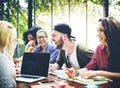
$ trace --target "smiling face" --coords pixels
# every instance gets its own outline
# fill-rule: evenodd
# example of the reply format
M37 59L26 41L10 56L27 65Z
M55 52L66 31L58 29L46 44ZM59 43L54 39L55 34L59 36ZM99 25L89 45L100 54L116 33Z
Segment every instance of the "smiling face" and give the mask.
M63 34L57 31L53 30L52 32L52 36L50 37L52 37L52 41L54 41L56 46L56 48L61 49L63 46L64 42L62 38Z
M97 30L98 34L97 35L101 44L105 44L106 42L106 37L104 33L104 28L101 22L99 22L98 25Z
M47 42L48 38L46 34L44 33L46 32L41 32L37 33L37 39L38 45L42 46L42 47L47 45Z

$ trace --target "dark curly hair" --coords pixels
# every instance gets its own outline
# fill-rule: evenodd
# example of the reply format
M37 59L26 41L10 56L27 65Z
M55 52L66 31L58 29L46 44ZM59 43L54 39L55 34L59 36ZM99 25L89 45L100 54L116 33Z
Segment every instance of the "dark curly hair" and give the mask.
M23 33L23 38L25 46L29 41L27 38L28 34L31 34L36 41L36 35L37 31L41 29L41 27L33 27L29 29ZM36 43L37 45L37 42Z

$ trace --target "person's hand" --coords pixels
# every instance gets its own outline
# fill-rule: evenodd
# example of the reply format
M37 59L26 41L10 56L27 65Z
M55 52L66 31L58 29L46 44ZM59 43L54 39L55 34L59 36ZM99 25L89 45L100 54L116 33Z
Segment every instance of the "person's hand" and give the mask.
M27 44L26 46L30 47L31 46L35 46L35 41L34 40L30 40Z
M65 73L69 76L67 77L71 77L70 78L75 76L75 69L73 68L67 68L66 66L65 70L66 68Z
M29 41L25 47L25 52L32 52L35 46L35 41L31 40L32 41Z
M98 71L89 70L85 72L80 75L82 78L87 78L85 79L90 78L96 76L97 76Z
M17 64L21 63L22 62L22 58L14 58L14 63Z
M52 64L49 64L49 72L52 72L58 69L58 64L56 63Z
M21 73L20 72L22 61L22 57L18 58L14 58L15 67L16 73L17 74Z
M20 69L16 67L15 70L16 70L16 74L19 74L20 73Z
M82 68L78 70L80 76L81 75L85 73L87 72L85 71L89 71L85 68Z

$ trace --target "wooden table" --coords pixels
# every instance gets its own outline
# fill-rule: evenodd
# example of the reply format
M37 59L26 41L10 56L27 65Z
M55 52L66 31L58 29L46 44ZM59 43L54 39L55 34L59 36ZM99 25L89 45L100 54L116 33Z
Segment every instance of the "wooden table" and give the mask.
M76 82L71 82L66 80L60 79L57 77L52 75L48 75L47 79L41 81L39 81L43 83L41 86L38 82L32 83L27 83L17 82L17 88L51 88L51 85L53 85L57 83L58 84L62 85L63 84L68 85L64 88L82 88L86 85L75 83ZM120 88L120 81L119 83L111 82L109 83L99 85L98 84L99 88ZM48 82L49 83L44 83L44 82ZM53 84L54 79L55 81Z

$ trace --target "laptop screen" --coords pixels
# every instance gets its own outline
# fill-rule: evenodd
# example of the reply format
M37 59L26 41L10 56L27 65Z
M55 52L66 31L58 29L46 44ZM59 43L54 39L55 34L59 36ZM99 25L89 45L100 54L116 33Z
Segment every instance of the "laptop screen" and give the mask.
M49 63L50 57L50 53L37 53L25 52L23 56L23 58L21 70L21 74L32 75L40 76L44 76L47 77L48 73Z

